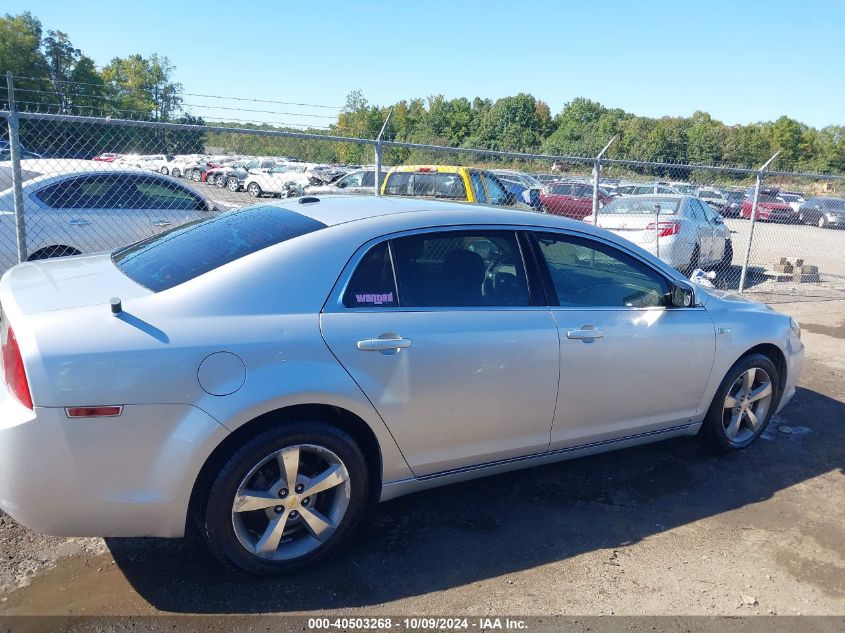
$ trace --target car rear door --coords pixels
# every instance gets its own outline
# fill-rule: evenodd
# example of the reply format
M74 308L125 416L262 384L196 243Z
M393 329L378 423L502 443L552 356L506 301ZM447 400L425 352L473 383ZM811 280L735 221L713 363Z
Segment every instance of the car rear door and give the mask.
M150 228L150 233L158 233L187 222L206 217L209 210L207 201L200 195L177 182L162 177L133 175L127 177L127 186L136 192L131 201L134 209L146 217Z
M667 280L661 273L632 254L602 240L559 232L536 233L534 243L560 336L561 369L558 401L550 446L551 450L663 431L690 424L696 416L713 363L715 339L714 324L703 307L678 308L666 307Z
M381 415L417 477L540 452L547 450L557 394L559 362L558 333L550 311L529 290L521 247L513 230L467 229L422 231L367 245L353 258L321 315L321 329L327 344Z

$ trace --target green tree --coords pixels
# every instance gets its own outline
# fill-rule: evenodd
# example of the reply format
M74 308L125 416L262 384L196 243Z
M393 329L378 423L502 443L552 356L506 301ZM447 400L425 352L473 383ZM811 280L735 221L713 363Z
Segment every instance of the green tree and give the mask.
M154 54L147 59L138 53L125 58L114 58L102 71L103 78L107 82L117 115L161 121L169 121L181 110L183 88L181 84L173 81L172 75L175 68L167 58Z
M15 87L22 92L15 96L22 109L29 109L47 100L42 92L48 90L49 86L47 81L48 73L47 63L41 50L42 24L29 11L15 16L7 14L0 18L0 71L4 75L0 79L0 101L4 108L8 108L5 72L10 72L16 76Z

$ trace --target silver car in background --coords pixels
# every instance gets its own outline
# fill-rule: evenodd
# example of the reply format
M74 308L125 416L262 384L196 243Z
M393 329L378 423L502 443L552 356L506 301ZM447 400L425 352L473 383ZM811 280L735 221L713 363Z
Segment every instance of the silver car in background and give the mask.
M619 197L603 207L598 215L598 226L605 228L636 244L676 269L688 274L699 267L726 267L731 265L733 254L730 232L722 217L703 201L693 196L646 195Z
M0 507L26 526L52 534L179 537L194 520L215 556L235 570L267 576L307 568L340 546L369 503L453 482L699 432L719 451L743 450L761 434L772 416L794 396L804 353L797 322L765 306L692 285L677 271L625 239L582 222L533 212L418 199L335 196L255 205L194 222L110 253L19 264L0 279L3 384L0 388Z

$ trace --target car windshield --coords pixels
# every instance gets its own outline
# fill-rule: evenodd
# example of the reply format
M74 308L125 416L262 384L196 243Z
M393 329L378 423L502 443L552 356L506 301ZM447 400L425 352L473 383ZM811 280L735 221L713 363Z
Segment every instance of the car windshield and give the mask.
M694 195L697 188L695 185L685 184L676 184L671 186L672 188L684 194Z
M295 212L272 205L261 205L248 207L188 223L116 251L112 255L113 262L124 274L137 283L155 292L166 290L240 258L268 247L326 227L323 223Z
M660 213L668 215L676 214L679 206L680 199L653 197L655 198L628 198L618 198L602 208L599 214L613 214L654 215L656 212L656 206L660 205Z

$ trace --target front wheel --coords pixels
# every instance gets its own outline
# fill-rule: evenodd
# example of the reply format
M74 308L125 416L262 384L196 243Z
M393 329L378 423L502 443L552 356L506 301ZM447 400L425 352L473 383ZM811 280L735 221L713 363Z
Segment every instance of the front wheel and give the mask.
M174 168L171 175L174 177L179 178L181 175L181 173L179 169L178 168Z
M819 217L817 224L819 228L827 228L828 223L825 217L823 215Z
M168 175L169 173L169 171L167 167L164 166L160 168L160 173L163 175Z
M752 354L742 358L729 370L715 395L701 428L701 434L718 450L728 452L745 448L761 434L769 422L780 399L778 370L770 358L762 354Z
M352 530L362 514L369 498L366 459L352 438L333 426L320 422L297 422L280 425L253 438L235 452L216 474L209 490L200 526L204 537L211 550L225 565L239 572L263 576L270 576L293 572L311 565L339 546Z
M226 187L226 179L224 175L220 174L218 175L217 175L215 179L215 183L214 183L217 188L222 189Z
M250 196L256 198L260 197L262 193L260 186L256 183L250 183L247 188L247 191Z
M227 189L231 192L238 192L240 188L239 180L235 177L230 177L226 182Z

